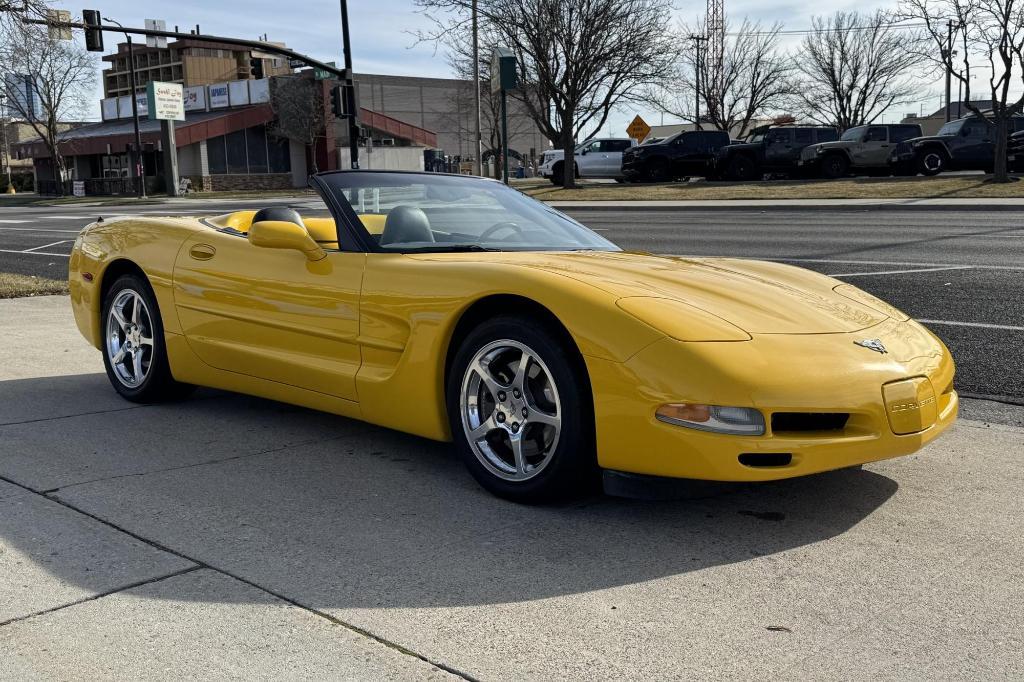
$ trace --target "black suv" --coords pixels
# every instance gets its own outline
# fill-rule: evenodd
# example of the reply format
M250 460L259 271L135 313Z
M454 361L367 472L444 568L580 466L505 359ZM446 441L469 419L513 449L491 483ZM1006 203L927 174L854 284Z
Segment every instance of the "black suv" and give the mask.
M945 123L936 135L913 138L899 144L892 154L890 161L895 168L911 174L919 173L928 176L951 170L977 170L991 172L994 166L994 129L981 119L973 115ZM1010 132L1024 130L1024 117L1014 117Z
M1010 135L1008 142L1007 153L1007 166L1010 171L1015 172L1020 172L1024 171L1024 129Z
M750 180L761 179L765 173L780 173L791 174L797 172L802 150L809 145L834 141L839 137L837 129L823 126L788 126L755 128L745 142L732 144L721 149L714 162L714 177L735 180Z
M633 182L652 182L665 181L693 176L704 176L708 173L711 163L719 149L729 144L730 140L728 133L723 131L684 131L653 144L647 143L625 150L622 157L622 173L627 180Z

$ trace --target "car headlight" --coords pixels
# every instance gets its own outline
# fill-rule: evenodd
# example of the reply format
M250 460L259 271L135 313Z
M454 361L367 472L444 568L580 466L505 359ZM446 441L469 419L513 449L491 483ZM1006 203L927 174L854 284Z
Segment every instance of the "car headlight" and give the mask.
M641 296L632 296L619 299L616 304L621 310L675 340L686 342L737 342L748 341L752 338L747 332L726 320L702 309L677 300L657 297Z
M752 408L719 406L689 403L673 403L663 405L656 410L656 418L660 421L674 425L704 431L737 435L751 435L757 436L765 434L765 419L761 412Z

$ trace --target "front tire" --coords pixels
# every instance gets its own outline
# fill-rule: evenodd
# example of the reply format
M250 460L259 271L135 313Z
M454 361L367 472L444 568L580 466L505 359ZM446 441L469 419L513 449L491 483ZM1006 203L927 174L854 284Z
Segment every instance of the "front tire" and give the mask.
M727 173L730 179L738 181L751 181L759 178L759 174L763 177L753 159L745 155L740 155L732 159L728 166Z
M934 176L946 170L948 163L945 154L937 149L926 149L918 156L918 172L926 176Z
M821 170L824 177L830 179L837 179L847 175L849 164L846 158L838 154L829 154L821 161Z
M182 398L195 387L175 381L171 374L166 352L163 327L157 302L147 281L137 274L128 274L120 276L105 294L102 310L103 347L102 353L107 376L115 390L127 400L140 403L153 403Z
M546 502L566 498L595 486L598 479L594 446L594 425L591 392L582 364L561 339L534 319L518 316L502 316L486 321L471 332L461 344L453 360L447 381L447 405L451 431L459 456L480 485L497 496L521 503Z

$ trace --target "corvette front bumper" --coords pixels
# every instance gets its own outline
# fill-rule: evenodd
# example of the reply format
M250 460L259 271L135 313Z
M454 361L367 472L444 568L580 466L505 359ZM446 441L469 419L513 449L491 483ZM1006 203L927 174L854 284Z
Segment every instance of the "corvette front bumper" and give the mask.
M891 320L854 334L759 335L749 342L685 343L663 338L621 364L587 358L595 393L595 411L599 465L606 470L656 476L717 481L767 481L812 474L910 454L942 434L956 419L959 398L952 388L954 365L946 346L917 323ZM751 406L764 412L768 426L763 436L742 436L703 432L658 421L653 414L661 404L686 401L720 405ZM850 414L842 428L816 431L780 431L771 427L774 413L818 414L838 412ZM889 351L883 355L853 343L868 336L883 338Z

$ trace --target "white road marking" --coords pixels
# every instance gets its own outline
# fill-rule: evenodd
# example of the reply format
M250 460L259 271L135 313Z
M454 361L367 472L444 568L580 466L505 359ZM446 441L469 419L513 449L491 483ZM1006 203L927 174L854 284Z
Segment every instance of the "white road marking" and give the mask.
M916 320L923 324L927 324L951 326L957 326L1015 331L1024 331L1024 326L1003 325L986 323L963 322L939 320L921 319Z
M972 269L973 266L951 266L947 267L938 267L909 269L868 272L841 273L833 274L829 273L828 276L839 278L850 277L901 274L929 272Z
M48 256L70 258L71 253L57 253L33 251L28 251L5 249L0 249L0 253L8 253L24 255L41 256Z
M31 221L22 219L0 219L0 223L9 224L21 224L26 223Z
M750 257L724 256L725 258L758 260L788 263L811 263L857 265L872 265L918 267L958 267L963 264L925 262L912 262L861 260L820 259L806 258L762 257ZM1012 266L975 264L968 266L974 269L1004 270L1013 271L1024 271L1024 266ZM715 256L689 256L699 258L707 258Z
M51 247L66 243L73 241L74 240L63 240L48 244L37 247L30 248L23 251L23 253L29 253L42 250Z
M74 229L57 229L35 228L7 227L0 227L0 231L22 231L29 232L52 233L66 233L77 234L82 230Z
M51 215L49 216L42 216L37 220L91 220L94 218L91 216L69 215Z

